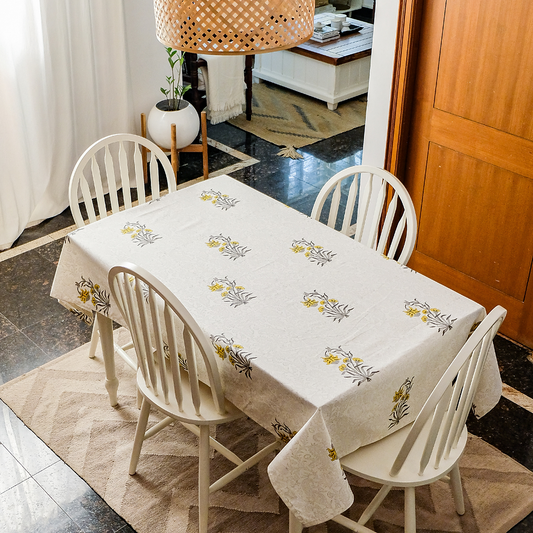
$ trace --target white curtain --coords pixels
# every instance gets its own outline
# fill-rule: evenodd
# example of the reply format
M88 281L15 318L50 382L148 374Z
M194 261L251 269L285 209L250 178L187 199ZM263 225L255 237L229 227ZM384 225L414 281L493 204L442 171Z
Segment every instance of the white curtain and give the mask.
M78 158L91 143L108 134L134 131L134 116L131 109L132 96L127 53L124 8L125 0L0 0L0 250L10 247L25 228L62 212L68 205L68 185L71 172Z

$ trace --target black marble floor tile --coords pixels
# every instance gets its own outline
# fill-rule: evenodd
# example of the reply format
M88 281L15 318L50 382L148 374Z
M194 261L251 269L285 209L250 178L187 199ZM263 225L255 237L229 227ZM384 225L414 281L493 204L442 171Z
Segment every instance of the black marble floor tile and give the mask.
M533 414L503 397L496 407L480 419L470 416L467 422L468 430L473 434L480 437L533 472Z
M45 220L37 225L26 229L13 245L14 248L42 237L75 224L70 211L70 208L66 208L65 210L56 216Z
M58 306L56 314L49 316L38 322L22 329L23 334L25 335L34 343L50 358L54 358L64 354L90 341L92 330L92 325L88 325L62 306Z
M19 329L32 325L47 317L57 314L59 304L54 300L50 298L50 290L56 266L33 249L24 253L0 262L0 312Z
M501 336L497 336L494 341L498 361L502 380L506 384L518 390L529 397L533 398L533 359L531 359L531 350L525 347L519 345Z
M94 492L86 482L82 479L63 462L59 462L35 475L34 478L45 491L84 533L115 533L128 524L108 506L103 499Z
M45 259L57 266L60 256L64 241L64 237L56 240L52 242L41 246L34 250Z
M10 489L0 494L0 531L8 533L81 533L80 529L75 523L56 503L33 478L29 478Z
M59 461L59 457L34 434L9 408L6 404L0 401L0 442L27 472L31 475L35 474Z
M0 383L5 383L48 362L53 359L34 343L25 335L19 331L0 340Z
M8 336L17 332L17 330L16 326L3 315L0 312L0 341L4 338Z

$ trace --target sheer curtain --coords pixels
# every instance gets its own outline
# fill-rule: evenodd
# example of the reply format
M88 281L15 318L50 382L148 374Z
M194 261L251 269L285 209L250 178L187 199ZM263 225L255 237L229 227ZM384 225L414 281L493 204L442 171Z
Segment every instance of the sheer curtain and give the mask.
M0 4L0 250L10 247L25 228L60 213L68 206L68 185L71 171L77 159L92 142L111 133L134 131L133 114L131 110L132 96L127 53L124 6L125 0L17 0Z

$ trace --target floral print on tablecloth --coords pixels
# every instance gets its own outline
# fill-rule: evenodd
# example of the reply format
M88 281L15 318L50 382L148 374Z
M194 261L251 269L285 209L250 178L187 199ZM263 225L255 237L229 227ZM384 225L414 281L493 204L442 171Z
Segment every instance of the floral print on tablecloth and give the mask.
M249 352L244 351L243 346L236 344L232 338L228 338L223 334L218 335L211 335L210 338L216 353L221 359L226 360L226 358L239 373L243 373L247 378L252 379L251 373L253 369L251 361L256 358Z
M349 308L349 304L341 304L338 300L330 298L324 293L320 293L316 291L313 291L308 293L304 293L302 304L308 308L315 308L326 317L333 318L334 323L336 321L340 322L344 318L348 317L353 308Z
M222 194L221 192L212 190L204 191L200 194L200 199L204 201L209 201L217 207L221 208L223 210L227 210L233 207L235 207L239 200L230 197L226 194Z
M410 317L420 317L420 319L430 327L435 328L444 335L447 332L452 329L454 323L457 318L451 318L450 314L446 315L436 308L431 308L429 304L420 302L416 299L409 301L405 301L405 308L404 313Z
M231 237L221 235L210 236L208 242L206 243L208 247L217 249L224 256L234 260L245 256L251 250L245 246L240 245L238 241L231 240Z
M343 377L352 380L352 384L357 382L358 386L365 382L370 382L373 375L379 372L378 370L374 370L373 367L363 364L363 360L354 356L350 351L345 351L340 346L337 348L326 348L324 356L322 358L326 365L333 365L337 366Z
M321 245L314 245L313 241L309 241L305 239L297 239L292 241L291 250L296 254L303 253L305 257L307 257L309 261L318 265L323 266L333 260L333 258L336 254L329 250L324 249Z

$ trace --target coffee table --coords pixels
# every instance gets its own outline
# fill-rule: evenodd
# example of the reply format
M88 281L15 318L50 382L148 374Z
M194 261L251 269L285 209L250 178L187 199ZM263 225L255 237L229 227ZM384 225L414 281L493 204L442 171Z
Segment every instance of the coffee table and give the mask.
M257 78L277 84L326 102L330 110L336 110L338 103L367 92L370 69L370 59L373 36L373 25L353 19L347 19L350 23L364 27L360 32L343 35L335 40L323 43L310 40L296 47L286 50L256 55L253 75ZM334 14L328 13L315 16L315 20L328 24Z

